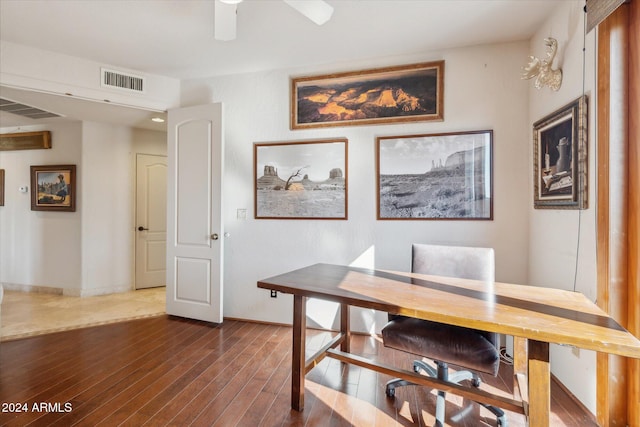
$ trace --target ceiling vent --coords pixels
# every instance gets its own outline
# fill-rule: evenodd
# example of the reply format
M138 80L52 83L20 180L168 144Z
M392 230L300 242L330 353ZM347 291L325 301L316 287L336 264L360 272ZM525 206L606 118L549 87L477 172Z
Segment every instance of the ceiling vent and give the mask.
M145 93L145 78L137 75L123 73L123 72L101 68L101 86L104 87L115 88L137 93Z
M47 111L27 105L15 102L4 98L0 98L0 110L6 112L22 116L33 119L37 119L57 117L61 117L60 115Z

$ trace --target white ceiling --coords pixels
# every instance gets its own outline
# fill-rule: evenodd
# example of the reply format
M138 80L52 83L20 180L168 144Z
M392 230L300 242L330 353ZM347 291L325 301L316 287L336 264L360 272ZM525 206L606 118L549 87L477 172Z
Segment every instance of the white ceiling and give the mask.
M372 58L418 54L433 50L481 44L529 39L556 6L558 0L326 0L335 8L331 20L322 26L317 26L280 0L246 0L237 7L237 40L224 42L213 39L214 0L0 0L0 39L11 42L83 58L126 69L184 79L247 72L348 62ZM3 127L7 122L6 117L0 116ZM25 99L13 99L25 103Z

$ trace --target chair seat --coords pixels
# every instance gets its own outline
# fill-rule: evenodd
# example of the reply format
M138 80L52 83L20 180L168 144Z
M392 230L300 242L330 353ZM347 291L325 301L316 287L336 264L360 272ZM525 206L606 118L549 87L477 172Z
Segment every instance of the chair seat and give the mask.
M500 356L495 346L485 337L476 331L471 329L408 317L398 317L387 324L382 331L383 340L385 346L449 364L490 374L496 376L499 368Z

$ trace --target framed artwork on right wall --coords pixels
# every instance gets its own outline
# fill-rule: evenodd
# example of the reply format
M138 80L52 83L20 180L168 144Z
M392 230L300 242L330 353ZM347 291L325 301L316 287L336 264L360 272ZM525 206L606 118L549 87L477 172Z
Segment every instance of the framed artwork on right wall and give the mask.
M533 126L534 156L534 209L586 209L588 205L588 198L587 185L588 180L587 165L587 137L588 133L587 96L582 96L538 121Z

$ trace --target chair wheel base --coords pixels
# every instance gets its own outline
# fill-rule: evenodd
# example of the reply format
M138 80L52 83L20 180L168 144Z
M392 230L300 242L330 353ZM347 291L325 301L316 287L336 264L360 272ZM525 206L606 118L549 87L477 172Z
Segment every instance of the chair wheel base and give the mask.
M391 387L387 386L385 392L386 396L389 398L395 398L395 387Z

